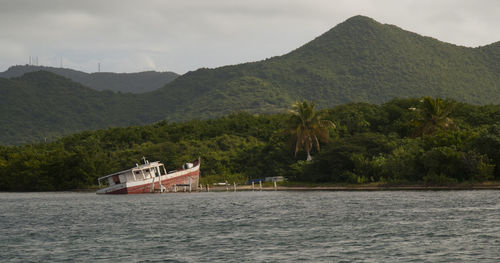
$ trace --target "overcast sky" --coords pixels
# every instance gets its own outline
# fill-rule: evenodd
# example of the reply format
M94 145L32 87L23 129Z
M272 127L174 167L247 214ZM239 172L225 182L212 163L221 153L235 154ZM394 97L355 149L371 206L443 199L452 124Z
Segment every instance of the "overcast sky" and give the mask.
M213 67L259 60L288 53L311 40L355 14L369 16L382 23L393 24L408 30L454 44L472 47L486 45L500 40L500 0L280 0L143 0L139 1L113 0L0 0L0 72L12 65L27 64L30 56L37 57L40 65L57 67L62 66L89 72L97 72L97 64L101 63L101 71L120 72L135 72L148 70L173 71L181 74L202 67Z

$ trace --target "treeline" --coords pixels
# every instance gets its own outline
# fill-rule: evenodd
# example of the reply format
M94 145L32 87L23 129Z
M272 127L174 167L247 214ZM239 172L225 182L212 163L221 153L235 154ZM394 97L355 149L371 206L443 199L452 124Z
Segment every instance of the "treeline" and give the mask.
M96 187L98 177L120 170L130 168L144 156L151 160L159 160L165 163L168 169L175 169L183 163L202 157L202 179L204 183L218 182L227 180L242 183L249 179L270 176L286 176L290 181L354 183L383 182L393 184L410 183L447 184L468 181L500 180L500 105L480 106L459 103L449 117L454 120L454 129L439 129L431 135L415 137L415 120L420 117L422 104L421 99L396 99L381 105L361 103L341 105L328 110L325 118L336 124L336 128L330 128L330 141L322 144L320 152L312 151L313 161L306 162L306 153L300 150L296 157L285 124L291 116L285 114L267 115L253 115L242 112L211 120L196 120L179 123L160 122L142 127L115 128L70 135L52 142L19 146L0 146L0 191L38 191L78 189Z
M454 122L453 129L438 129L431 135L415 137L415 132L419 127L415 127L415 120L419 120L423 99L406 99L404 100L394 100L381 106L365 104L352 104L340 106L330 111L329 116L339 124L335 138L317 155L312 163L299 162L291 166L295 168L295 173L290 179L295 180L325 182L339 182L358 183L381 182L392 184L422 183L434 185L456 183L468 181L475 182L500 179L500 114L500 108L496 106L476 106L465 104L458 104L450 117Z

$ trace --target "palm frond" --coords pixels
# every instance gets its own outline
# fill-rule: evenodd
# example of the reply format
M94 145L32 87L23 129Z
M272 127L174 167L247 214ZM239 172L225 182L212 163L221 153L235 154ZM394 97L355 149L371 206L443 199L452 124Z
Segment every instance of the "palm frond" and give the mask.
M426 136L430 136L440 129L447 129L454 128L454 121L448 116L452 113L456 106L456 102L452 100L445 100L438 98L434 99L430 97L425 97L421 100L421 104L418 111L416 111L417 116L409 124L415 127L413 135L415 137L419 136L423 137Z
M318 151L320 151L320 142L327 142L329 138L329 128L336 128L335 124L328 120L323 120L323 118L327 112L325 111L320 111L316 112L315 109L316 103L314 102L309 103L306 101L293 103L291 114L287 124L288 125L287 130L290 134L290 142L294 144L295 156L302 147L308 154L314 148Z

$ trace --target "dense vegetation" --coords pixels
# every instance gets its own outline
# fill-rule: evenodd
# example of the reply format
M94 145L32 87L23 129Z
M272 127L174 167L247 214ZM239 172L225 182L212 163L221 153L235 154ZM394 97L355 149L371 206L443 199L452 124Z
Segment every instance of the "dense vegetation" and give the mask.
M315 103L310 103L306 101L294 103L291 115L287 123L287 128L286 130L290 137L290 144L295 145L294 154L296 155L300 149L304 149L307 155L307 161L312 161L311 153L314 147L318 151L320 151L320 142L328 142L330 135L330 130L336 127L332 121L322 119L327 112L323 110L319 112L315 110Z
M403 30L395 26L381 24L367 17L357 16L347 20L305 45L283 56L270 58L262 61L212 69L199 69L179 77L164 87L154 91L133 96L121 94L91 92L82 87L56 80L55 76L40 72L15 80L0 79L0 99L2 103L11 102L8 107L2 104L0 120L0 143L9 145L27 142L35 142L63 134L83 130L82 125L88 129L147 124L162 120L177 121L212 118L229 114L234 111L245 111L251 113L280 113L288 109L293 102L304 99L315 100L320 108L330 108L344 103L355 102L383 103L395 98L430 96L451 98L461 102L480 104L500 103L500 73L500 42L479 48L460 47ZM75 91L54 91L60 88L72 87ZM80 114L68 108L68 104L77 109L83 109ZM123 82L116 81L115 85L122 86Z
M180 75L173 72L163 72L149 71L133 73L119 73L103 72L87 73L67 68L58 68L45 66L23 65L16 65L18 66L13 66L4 72L0 72L0 78L9 78L20 77L26 73L40 71L45 71L54 73L61 76L65 77L92 89L99 90L107 90L119 92L142 93L155 90L162 87L166 84L172 81Z
M137 102L133 94L116 94L110 91L96 91L49 72L34 72L25 74L22 78L4 79L0 78L0 144L20 144L30 142L41 142L54 139L62 134L68 134L83 130L96 129L114 126L153 122L146 114L141 115L136 113L134 107L129 107Z
M414 137L415 125L413 120L420 119L424 110L423 99L397 99L381 105L358 103L341 105L326 111L323 118L336 124L336 128L329 128L330 138L329 143L322 143L320 153L312 149L313 161L306 162L306 153L302 150L294 157L295 145L289 143L290 137L286 130L290 115L285 114L265 115L253 115L246 113L235 113L218 119L189 121L180 123L158 122L149 126L110 129L84 132L67 136L52 142L19 146L0 146L0 190L58 190L95 187L97 177L129 167L145 156L152 160L163 160L169 169L174 169L184 162L202 157L202 179L204 183L227 181L244 182L251 178L261 178L267 176L287 176L291 181L354 183L378 182L394 184L409 183L446 184L460 182L478 182L488 180L500 180L500 106L481 106L459 103L449 117L454 121L454 129L439 128L431 135Z
M468 48L446 43L403 30L395 26L381 24L367 17L357 16L351 18L303 46L283 56L270 58L262 61L212 69L202 69L184 74L166 87L155 92L160 97L165 97L169 102L171 114L170 119L219 116L235 110L245 110L251 112L278 112L289 107L296 100L315 100L320 107L327 108L346 103L353 102L383 103L395 98L428 96L450 98L463 102L478 104L500 103L500 99L497 95L500 91L500 42L479 48Z

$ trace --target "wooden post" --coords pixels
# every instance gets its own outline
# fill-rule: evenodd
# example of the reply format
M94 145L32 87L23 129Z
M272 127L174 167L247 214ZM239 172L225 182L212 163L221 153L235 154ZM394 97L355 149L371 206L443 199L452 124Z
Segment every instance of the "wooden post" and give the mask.
M234 190L235 193L236 191L236 184L237 183L233 182Z
M158 175L159 179L158 177L159 184L160 194L161 194L163 189L161 188L163 187L162 184L161 175L161 171L157 168L159 167L155 167L155 171Z
M228 182L226 179L225 184L227 193L229 190Z
M276 192L277 190L277 184L275 179L274 181L274 188Z
M174 184L174 192L177 192L177 186L178 185Z
M193 178L189 177L189 190L190 194L192 190L192 179Z
M154 193L154 189L155 177L153 177L150 191L152 193Z
M259 181L259 190L262 191L262 181Z
M252 191L254 191L254 182L252 180Z
M207 184L207 192L209 192L210 191L209 184Z

